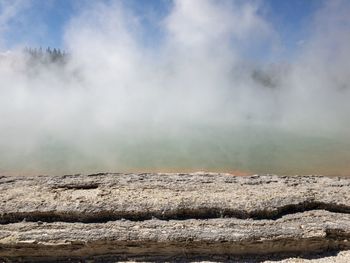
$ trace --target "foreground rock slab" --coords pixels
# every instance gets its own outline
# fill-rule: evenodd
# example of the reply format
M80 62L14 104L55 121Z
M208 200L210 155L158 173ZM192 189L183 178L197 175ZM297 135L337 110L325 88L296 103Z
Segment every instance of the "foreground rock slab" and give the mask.
M331 178L319 176L287 176L261 175L238 177L227 174L197 173L193 174L107 174L27 177L0 177L0 257L4 260L46 261L51 260L72 260L91 259L97 262L114 262L118 260L188 260L234 261L239 259L253 261L262 261L268 258L282 258L292 256L329 253L335 251L350 249L350 179L335 177Z

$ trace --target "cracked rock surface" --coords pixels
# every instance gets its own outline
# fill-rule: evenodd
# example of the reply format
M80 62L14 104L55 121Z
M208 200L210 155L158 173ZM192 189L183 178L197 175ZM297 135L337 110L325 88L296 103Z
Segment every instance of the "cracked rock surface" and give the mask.
M248 262L259 262L271 258L282 258L304 255L320 255L337 251L350 249L350 179L337 177L256 175L243 177L238 177L227 174L201 173L192 174L105 174L25 177L0 177L0 259L14 261L71 261L84 259L99 262L114 262L118 260L183 261L199 260L226 261L248 260ZM341 251L341 258L346 257L350 263L349 254ZM295 262L288 259L283 262Z

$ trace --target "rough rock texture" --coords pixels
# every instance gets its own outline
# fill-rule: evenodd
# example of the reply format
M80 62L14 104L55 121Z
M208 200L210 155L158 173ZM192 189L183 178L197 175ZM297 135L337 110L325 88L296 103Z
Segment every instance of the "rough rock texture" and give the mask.
M306 259L298 258L291 258L278 261L280 263L331 263L329 262L336 263L349 263L350 259L350 251L342 251L334 255L330 256L332 255L325 256L321 258ZM264 261L264 263L272 263L277 261Z
M350 179L334 177L330 178L318 176L281 176L269 175L238 177L226 174L212 174L196 173L194 174L111 174L23 177L0 177L0 258L7 260L43 261L52 260L72 260L91 259L98 262L114 262L118 260L188 260L235 261L239 259L249 261L262 261L268 258L282 258L293 256L321 255L335 251L350 249Z

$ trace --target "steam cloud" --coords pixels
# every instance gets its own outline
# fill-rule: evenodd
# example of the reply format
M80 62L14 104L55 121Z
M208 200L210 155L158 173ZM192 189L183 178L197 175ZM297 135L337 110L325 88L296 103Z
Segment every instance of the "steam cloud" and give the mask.
M305 172L346 173L350 171L350 146L348 142L350 131L350 16L350 2L345 0L325 1L323 7L318 10L308 28L309 33L291 59L282 59L283 47L277 28L265 17L263 2L198 0L176 0L169 3L169 12L163 17L139 15L123 1L85 3L66 25L64 39L69 58L65 65L45 64L31 64L20 45L0 54L0 173L46 173L142 170L153 169L219 169L243 169L255 172ZM31 6L28 1L6 1L0 1L0 47L5 48L9 26L22 10ZM295 141L304 145L305 138L324 138L326 142L313 141L305 148L292 146ZM150 23L158 33L151 44L146 45L150 33L146 23ZM319 167L330 154L341 160L332 159L323 167ZM323 150L328 151L326 156L313 157ZM265 145L259 154L255 154L261 144ZM309 166L301 161L307 155Z

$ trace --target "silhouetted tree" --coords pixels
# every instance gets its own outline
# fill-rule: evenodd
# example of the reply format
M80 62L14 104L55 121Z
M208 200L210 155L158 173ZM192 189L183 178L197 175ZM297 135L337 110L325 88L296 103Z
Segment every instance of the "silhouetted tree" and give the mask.
M30 48L26 47L24 50L24 53L29 56L29 61L32 63L37 63L48 64L52 63L59 64L64 64L67 60L68 56L66 52L62 52L60 49L56 49L56 48L52 49L49 47L43 52L42 46L38 49L34 48Z

